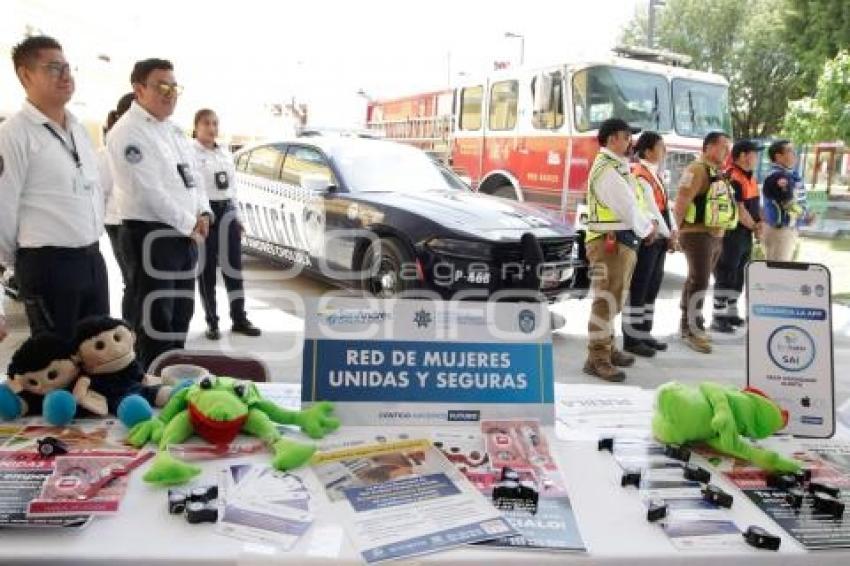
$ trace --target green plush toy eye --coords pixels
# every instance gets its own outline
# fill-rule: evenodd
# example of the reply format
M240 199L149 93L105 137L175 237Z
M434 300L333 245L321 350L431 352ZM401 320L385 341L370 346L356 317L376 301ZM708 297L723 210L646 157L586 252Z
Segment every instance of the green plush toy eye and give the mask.
M200 380L198 384L200 388L205 390L209 390L213 388L213 383L212 379L208 376L205 376Z
M237 382L233 388L234 393L241 398L244 398L246 393L248 390L247 386L241 382Z

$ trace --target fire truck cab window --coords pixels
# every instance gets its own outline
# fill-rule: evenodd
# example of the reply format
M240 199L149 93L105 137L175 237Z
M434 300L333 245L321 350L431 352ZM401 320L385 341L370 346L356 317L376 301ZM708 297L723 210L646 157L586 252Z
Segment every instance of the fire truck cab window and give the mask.
M674 79L672 84L675 121L675 126L677 133L683 136L700 138L712 131L720 131L731 132L731 120L728 101L728 90L725 85L711 84L682 79Z
M262 146L251 151L247 167L247 173L268 179L275 180L279 180L283 156L282 152L273 146Z
M656 74L613 67L601 66L581 70L573 76L573 99L576 130L583 131L597 129L604 120L614 117L620 118L641 129L665 132L671 130L670 87L666 78Z
M483 93L483 86L476 86L461 89L461 98L460 129L466 131L478 131L481 127L481 120Z
M532 122L534 127L538 129L557 129L564 125L564 116L563 77L560 72L555 72L550 74L551 80L549 84L548 93L543 93L549 100L549 111L539 111L535 108L533 112ZM531 87L532 101L536 99L537 83L537 77L534 77L531 82Z
M516 126L517 116L518 92L518 82L513 80L494 83L491 88L490 99L488 128L491 130L512 130Z

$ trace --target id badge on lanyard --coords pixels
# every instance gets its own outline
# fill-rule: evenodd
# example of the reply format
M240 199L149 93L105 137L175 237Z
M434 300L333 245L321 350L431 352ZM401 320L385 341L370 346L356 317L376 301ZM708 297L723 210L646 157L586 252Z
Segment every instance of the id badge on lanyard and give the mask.
M82 167L77 168L74 176L73 189L74 194L78 195L92 193L94 182L89 179L85 178Z
M44 126L52 136L56 139L71 158L75 167L72 190L75 195L90 193L93 189L93 182L85 177L83 165L78 151L76 142L73 135L73 131L69 128L68 133L71 142L70 144L49 124L45 123Z

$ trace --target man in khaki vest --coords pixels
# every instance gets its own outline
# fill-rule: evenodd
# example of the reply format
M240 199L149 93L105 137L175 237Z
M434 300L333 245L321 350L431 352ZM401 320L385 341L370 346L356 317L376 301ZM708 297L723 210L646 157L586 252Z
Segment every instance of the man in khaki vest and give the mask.
M725 229L707 226L704 213L706 196L712 183L722 174L723 166L729 151L729 138L724 132L712 132L704 137L702 155L685 168L680 180L674 210L674 216L680 228L679 242L687 261L688 273L682 292L680 304L681 313L680 332L685 343L694 350L701 353L711 353L712 347L710 338L705 330L702 312L704 296L709 284L710 276L714 270L721 251Z
M622 309L624 295L629 288L636 261L636 250L642 241L649 244L655 239L656 225L643 201L643 193L630 170L628 156L633 130L625 121L614 118L604 121L600 126L597 136L600 148L589 173L588 190L587 256L589 261L593 300L588 327L588 355L583 372L607 381L622 382L626 374L618 368L632 366L635 357L615 349L613 321Z

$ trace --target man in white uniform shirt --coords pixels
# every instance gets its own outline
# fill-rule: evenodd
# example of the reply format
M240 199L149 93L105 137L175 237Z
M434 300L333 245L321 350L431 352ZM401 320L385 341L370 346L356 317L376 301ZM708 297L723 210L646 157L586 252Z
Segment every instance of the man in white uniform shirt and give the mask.
M633 366L634 357L615 348L613 321L622 309L624 298L630 286L639 246L652 244L657 235L657 223L651 215L643 197L643 192L637 180L631 173L627 156L631 145L633 130L626 121L611 117L599 125L597 136L600 148L588 174L588 216L586 238L593 299L588 326L588 354L583 371L588 374L610 382L621 382L627 377L620 368Z
M197 245L207 237L211 212L197 169L194 150L182 130L168 119L173 113L181 88L175 81L172 63L161 59L147 59L136 63L131 75L131 82L136 98L128 111L115 125L108 136L107 144L119 214L122 221L119 238L128 275L126 290L130 297L132 323L138 335L137 356L145 369L160 353L183 347L194 308Z
M13 48L12 57L15 71L27 95L22 110L0 125L0 262L7 268L14 267L31 332L52 331L67 339L72 338L77 321L88 316L109 313L107 271L97 245L103 231L104 200L98 177L96 154L85 128L65 107L74 92L74 80L60 44L51 37L35 36L26 39Z

